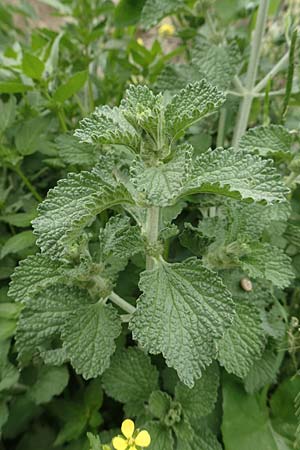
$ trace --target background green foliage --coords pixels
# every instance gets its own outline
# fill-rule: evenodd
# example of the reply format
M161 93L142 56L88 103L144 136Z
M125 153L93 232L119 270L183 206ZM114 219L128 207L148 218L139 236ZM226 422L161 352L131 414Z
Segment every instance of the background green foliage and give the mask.
M52 16L42 24L36 8L29 2L3 2L0 7L0 450L64 449L99 450L116 435L124 417L133 418L139 427L147 428L152 436L151 450L292 450L300 447L299 307L300 301L300 196L299 117L300 111L298 26L300 6L297 2L269 1L266 27L247 130L238 136L239 106L244 100L250 50L260 1L199 0L44 0ZM145 229L147 210L159 207L158 239L151 242L151 231ZM156 266L150 256L161 256Z

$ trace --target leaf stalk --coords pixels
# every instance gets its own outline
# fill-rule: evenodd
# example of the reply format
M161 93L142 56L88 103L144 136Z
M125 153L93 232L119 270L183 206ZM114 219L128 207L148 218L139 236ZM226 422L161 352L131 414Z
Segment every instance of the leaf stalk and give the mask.
M112 291L109 296L109 299L118 306L126 312L130 314L132 314L135 312L136 308L126 301L113 291Z

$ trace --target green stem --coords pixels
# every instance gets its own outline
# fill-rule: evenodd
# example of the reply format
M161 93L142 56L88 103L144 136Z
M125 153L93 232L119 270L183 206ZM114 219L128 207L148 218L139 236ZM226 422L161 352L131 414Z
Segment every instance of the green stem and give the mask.
M130 314L132 314L135 312L136 308L129 303L114 292L111 292L110 296L109 294L109 299L118 306L126 312Z
M62 131L66 133L68 131L67 126L65 120L64 114L62 109L58 109L57 111L58 117L61 125Z
M84 118L88 113L88 111L86 111L85 107L84 107L78 94L74 94L76 95L74 96L76 100L82 115Z
M245 88L244 87L241 81L237 75L233 78L233 83L237 90L240 95L244 95Z
M43 200L39 193L36 190L29 180L23 172L20 167L16 166L13 168L18 175L22 180L32 194L38 202L42 202Z
M266 23L269 3L269 0L261 0L259 6L256 24L253 39L247 72L245 86L246 92L241 102L237 118L233 139L233 146L236 148L241 137L246 130L253 100L253 90L255 85L258 69L263 37Z
M90 110L91 112L94 111L95 108L93 96L92 82L89 73L88 78L88 92L89 96Z
M279 61L254 88L254 93L258 93L262 91L267 85L269 81L270 80L279 72L283 69L285 68L289 59L289 52L287 52Z
M286 185L291 188L293 186L294 182L299 176L299 174L294 172L291 172L289 176L286 177L285 182Z
M146 225L145 229L148 242L149 246L155 246L156 242L157 244L159 229L159 224L160 208L155 206L153 206L148 208L147 212ZM146 261L146 268L147 270L151 270L154 266L154 260L152 256L148 255L147 254Z
M281 90L270 91L268 95L271 97L277 96L281 96L286 94L286 89L279 89ZM235 91L229 90L226 91L227 94L239 97L243 97L245 94L246 93L243 94ZM265 92L261 93L253 93L253 98L265 98ZM300 90L294 90L290 93L293 95L298 95L300 92Z
M270 92L272 81L270 80L266 88L264 100L263 111L263 126L268 126L270 123Z
M217 147L221 147L224 145L225 131L226 117L227 113L226 108L221 108L218 126L217 141Z
M286 85L286 91L284 99L281 122L284 123L285 119L288 109L292 92L294 74L295 66L295 52L297 40L297 36L298 34L296 29L293 33L290 47L289 56L288 73Z

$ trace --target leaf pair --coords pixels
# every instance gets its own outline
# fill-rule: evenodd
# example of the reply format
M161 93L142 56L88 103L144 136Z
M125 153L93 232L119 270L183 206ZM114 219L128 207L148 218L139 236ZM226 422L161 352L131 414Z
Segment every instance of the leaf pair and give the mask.
M127 90L119 108L98 107L91 117L83 120L75 134L81 141L90 143L117 144L125 145L136 152L141 152L142 135L144 131L156 144L159 151L163 152L162 146L170 144L181 136L188 127L205 116L215 111L225 100L224 95L205 80L202 80L187 86L169 100L166 105L161 94L156 95L146 86L132 86Z

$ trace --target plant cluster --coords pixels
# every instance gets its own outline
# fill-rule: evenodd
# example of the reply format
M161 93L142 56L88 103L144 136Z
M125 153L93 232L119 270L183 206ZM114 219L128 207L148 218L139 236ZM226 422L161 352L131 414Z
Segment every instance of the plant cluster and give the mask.
M0 113L0 412L1 450L63 450L252 450L292 450L300 447L300 335L299 314L300 292L300 217L299 96L297 18L292 9L278 1L130 0L46 0L62 22L58 29L38 28L29 36L14 24L15 14L22 14L24 22L35 20L34 9L26 4L0 6ZM275 22L280 34L263 42L264 34Z

